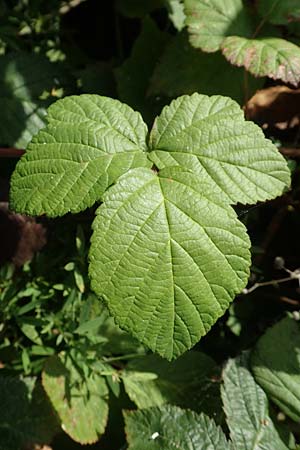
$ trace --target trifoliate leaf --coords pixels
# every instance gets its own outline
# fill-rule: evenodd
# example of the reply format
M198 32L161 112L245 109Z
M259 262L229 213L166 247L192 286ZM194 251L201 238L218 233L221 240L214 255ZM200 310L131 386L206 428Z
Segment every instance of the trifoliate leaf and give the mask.
M224 371L224 386L222 390L222 395L227 422L230 432L231 438L236 449L251 450L288 450L288 447L282 442L276 429L268 413L268 403L266 395L262 389L255 383L254 379L249 370L246 354L239 358L229 361Z
M97 295L104 298L117 323L155 351L168 359L175 358L195 344L211 327L224 312L235 295L242 290L247 281L250 261L248 236L244 227L238 220L233 210L211 189L210 184L193 173L177 168L161 171L158 175L148 169L129 170L104 196L104 203L97 209L97 216L93 224L93 232L90 251L90 275L93 289Z
M176 164L191 170L216 193L222 198L232 204L237 203L250 204L269 199L281 194L284 189L290 182L290 172L283 158L273 144L265 138L260 128L253 123L244 120L244 115L238 104L229 98L218 96L209 97L195 93L194 95L180 97L164 108L161 114L155 121L150 137L151 159L158 168L174 166Z
M104 432L108 416L108 389L104 377L97 374L92 374L85 378L78 370L78 366L74 364L73 359L68 355L63 353L58 356L52 356L47 361L42 375L43 385L50 400L60 419L62 429L74 440L82 444L88 444L96 442Z
M264 18L273 24L286 25L293 21L300 21L300 7L299 0L258 0L258 13Z
M222 409L220 399L220 395L219 384L216 380L217 372L215 362L208 356L200 352L190 351L185 354L173 362L169 362L155 355L146 355L130 361L122 375L125 389L131 400L135 402L138 408L146 408L154 406L160 406L166 403L170 403L185 408L189 408L198 412L204 412L210 415L214 415L214 419L220 418Z
M125 412L125 429L127 438L129 445L128 450L214 450L229 450L230 448L222 429L215 424L214 421L204 414L197 414L188 410L183 410L174 406L168 405L160 408L155 407L138 411L130 412Z
M219 50L224 37L229 36L239 36L252 37L253 29L251 17L243 4L242 0L184 0L185 8L185 13L187 17L186 22L190 36L190 41L193 46L207 52L213 52Z
M96 201L100 200L105 190L121 175L133 167L149 166L145 151L146 147L145 140L147 129L139 113L135 112L129 107L116 100L95 95L84 94L80 96L71 96L57 102L48 109L48 124L46 128L42 129L32 141L17 166L11 181L11 205L14 210L32 215L46 214L51 217L58 216L71 212L78 212L92 206Z
M193 48L189 43L187 34L183 32L175 36L167 45L165 50L156 66L151 82L149 92L152 94L165 95L170 97L197 92L208 95L217 94L229 96L243 105L263 84L263 79L252 77L249 73L247 76L247 88L245 85L245 73L244 69L238 68L227 62L220 52L209 54L205 53L198 49Z
M300 83L300 47L283 39L277 38L267 38L247 39L243 37L232 36L225 39L222 44L222 51L227 60L239 67L243 66L251 73L256 76L267 76L274 79L278 79L296 86Z
M262 387L270 398L289 416L298 423L300 419L300 324L292 318L288 317L282 320L267 331L259 340L252 355L251 363L255 379Z

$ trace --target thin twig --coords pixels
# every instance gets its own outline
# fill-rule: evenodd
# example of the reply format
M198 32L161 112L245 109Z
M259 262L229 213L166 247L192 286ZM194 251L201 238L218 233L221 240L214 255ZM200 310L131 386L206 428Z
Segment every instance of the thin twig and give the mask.
M241 292L244 294L248 294L260 287L274 285L285 282L295 279L290 276L288 277L282 278L280 279L272 280L264 282L258 282L254 284L251 288L246 288Z
M281 296L279 299L279 300L294 306L299 306L300 302L299 300L293 299L290 298L285 296Z

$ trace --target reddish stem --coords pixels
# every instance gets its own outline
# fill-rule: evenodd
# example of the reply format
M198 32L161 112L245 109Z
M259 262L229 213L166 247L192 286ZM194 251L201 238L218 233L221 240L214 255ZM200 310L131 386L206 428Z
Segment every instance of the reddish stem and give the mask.
M0 146L0 159L1 157L6 158L11 157L16 158L21 157L24 153L25 151L21 149L11 148L1 148Z

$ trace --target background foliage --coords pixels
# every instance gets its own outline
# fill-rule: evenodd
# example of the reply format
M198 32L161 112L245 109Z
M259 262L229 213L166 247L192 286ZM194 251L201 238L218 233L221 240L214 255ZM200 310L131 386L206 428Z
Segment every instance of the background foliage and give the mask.
M214 448L248 450L255 441L258 449L293 449L300 443L299 272L299 129L300 32L299 23L300 12L298 1L184 0L119 0L104 3L94 0L2 1L0 5L0 146L1 219L0 256L0 449L7 450L42 448L47 443L54 449L77 449L86 444L103 449L208 449L213 441ZM247 116L255 120L287 159L292 175L292 188L281 197L254 207L236 207L239 217L247 227L252 241L252 266L248 289L237 297L226 314L193 349L172 363L162 360L117 327L105 308L91 291L87 274L87 258L94 208L72 216L49 220L44 217L35 222L7 211L8 183L20 150L25 148L35 133L43 126L46 108L56 100L71 94L94 93L118 99L140 111L147 125L175 96L195 93L228 95L244 107Z

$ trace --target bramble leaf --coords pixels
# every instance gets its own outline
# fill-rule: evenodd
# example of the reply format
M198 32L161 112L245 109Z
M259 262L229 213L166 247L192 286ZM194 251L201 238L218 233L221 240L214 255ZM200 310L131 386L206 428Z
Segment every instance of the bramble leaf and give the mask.
M267 76L274 79L279 79L296 86L300 83L300 47L283 39L277 38L272 38L248 39L236 36L232 36L224 39L221 47L224 55L231 63L239 67L243 66L251 73L256 76Z
M251 363L255 378L271 399L289 416L298 423L300 419L300 325L297 321L290 317L286 317L267 331L259 340L252 354Z
M175 406L166 405L162 407L157 407L131 412L124 413L125 421L125 429L129 445L128 450L173 450L177 449L184 450L229 450L230 447L221 428L216 425L214 421L204 414L197 414L188 410L183 410Z
M187 17L186 22L190 36L190 41L193 46L207 52L213 52L219 50L223 39L227 36L240 36L251 37L253 30L251 17L243 4L242 0L184 0L185 6L185 13Z
M238 104L229 98L218 96L209 97L195 93L194 95L180 97L164 108L162 112L155 122L151 132L149 145L151 149L150 158L159 169L165 167L179 165L192 171L217 194L226 201L232 204L237 203L250 204L269 199L281 194L283 190L290 182L290 174L284 159L273 144L265 138L260 128L253 123L245 120L244 115Z
M64 352L59 355L50 357L47 361L42 376L43 385L48 396L61 422L62 429L74 440L82 444L90 444L96 442L104 432L108 416L108 389L104 378L97 374L92 374L87 377L83 377L78 368L71 357Z
M46 214L51 217L58 216L71 212L78 212L92 206L95 202L100 200L107 187L113 183L118 177L133 167L149 166L145 151L146 147L145 138L148 130L139 113L135 112L128 106L116 100L95 95L84 94L80 96L71 96L56 102L48 110L48 125L38 133L29 145L25 154L19 162L11 180L11 201L12 207L15 211L32 215Z
M92 286L97 295L104 298L117 323L155 351L168 359L175 358L195 344L225 311L236 293L240 292L246 284L250 262L249 241L245 228L237 219L235 212L213 191L207 182L191 172L176 167L161 171L158 175L148 169L137 169L129 171L103 196L104 203L97 209L97 216L93 224L93 232L90 251L90 274Z
M248 368L248 359L245 354L234 360L229 360L223 373L224 385L222 389L222 396L226 418L234 448L246 450L288 450L288 447L282 442L276 429L268 413L268 401L265 393L255 382Z

